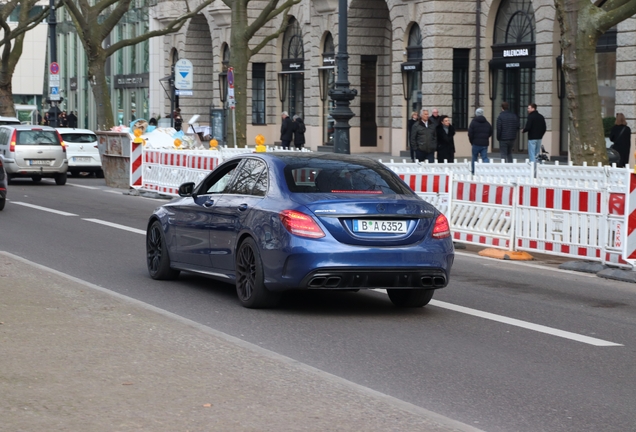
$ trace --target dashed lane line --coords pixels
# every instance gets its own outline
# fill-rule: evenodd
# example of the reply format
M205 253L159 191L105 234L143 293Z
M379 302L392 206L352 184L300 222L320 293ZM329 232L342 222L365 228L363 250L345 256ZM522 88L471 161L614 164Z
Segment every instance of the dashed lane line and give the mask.
M82 219L82 220L103 225L123 230L139 234L145 235L147 231L143 230L137 229L118 224L110 222L97 219L85 218Z
M35 209L52 213L64 216L79 216L76 214L52 209L23 202L15 201L12 200L11 203L13 205L18 205Z

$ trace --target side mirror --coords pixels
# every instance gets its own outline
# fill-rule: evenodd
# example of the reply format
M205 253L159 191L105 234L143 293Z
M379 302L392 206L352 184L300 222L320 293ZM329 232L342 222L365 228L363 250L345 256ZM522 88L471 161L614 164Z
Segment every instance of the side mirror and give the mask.
M192 196L195 187L195 183L193 182L189 182L182 184L179 186L178 193L180 197L188 197Z

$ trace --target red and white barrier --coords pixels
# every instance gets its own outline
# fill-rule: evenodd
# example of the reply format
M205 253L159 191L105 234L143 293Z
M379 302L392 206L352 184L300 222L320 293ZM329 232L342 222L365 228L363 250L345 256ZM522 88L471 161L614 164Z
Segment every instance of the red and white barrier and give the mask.
M142 187L143 156L143 145L140 143L136 143L132 142L131 145L130 168L130 186L135 188Z
M626 206L628 210L627 219L626 241L623 254L623 258L632 265L636 265L636 172L630 175L629 192L627 199L627 204Z

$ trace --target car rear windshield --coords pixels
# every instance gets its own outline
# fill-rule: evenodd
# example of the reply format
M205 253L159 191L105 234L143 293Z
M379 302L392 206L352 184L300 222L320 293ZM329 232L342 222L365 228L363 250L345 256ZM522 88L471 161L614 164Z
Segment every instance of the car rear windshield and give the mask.
M286 182L290 191L297 193L338 193L376 195L388 194L409 195L414 193L393 173L372 160L366 161L357 159L353 161L328 159L319 157L315 158L299 157L285 157L281 158L286 164L284 170Z
M92 134L84 133L67 133L61 135L63 140L70 143L90 143L97 142L97 136Z
M19 145L61 145L58 136L57 132L53 131L35 130L27 130L25 131L17 131L16 144Z

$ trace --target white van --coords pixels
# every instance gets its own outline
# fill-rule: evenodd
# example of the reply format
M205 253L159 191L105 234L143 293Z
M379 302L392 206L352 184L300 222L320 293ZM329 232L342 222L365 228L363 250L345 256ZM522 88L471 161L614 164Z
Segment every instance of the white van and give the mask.
M72 176L77 177L81 172L94 173L97 178L104 178L98 147L98 140L96 135L93 131L85 129L65 128L57 128L66 146L68 162L68 169Z

